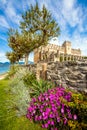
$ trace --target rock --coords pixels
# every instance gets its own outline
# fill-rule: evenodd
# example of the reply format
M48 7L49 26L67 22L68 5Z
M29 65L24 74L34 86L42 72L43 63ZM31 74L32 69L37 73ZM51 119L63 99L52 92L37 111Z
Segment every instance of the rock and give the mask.
M47 62L47 68L46 72L47 76L46 74L47 80L49 80L55 82L55 84L61 84L66 87L69 86L70 86L76 89L76 88L82 91L83 90L87 91L85 88L86 88L87 72L87 62L77 61L79 62L74 61L76 62L69 62L71 61L65 62L61 62L55 61L57 62L50 61L52 62ZM43 73L42 74L42 75L44 74L43 71L43 67L41 67L44 63L44 62L42 63L34 64L27 66L28 70L35 73L37 72L37 70ZM43 77L45 76L43 76L41 76Z
M87 72L87 66L83 66L85 67L79 67L80 70L85 71Z

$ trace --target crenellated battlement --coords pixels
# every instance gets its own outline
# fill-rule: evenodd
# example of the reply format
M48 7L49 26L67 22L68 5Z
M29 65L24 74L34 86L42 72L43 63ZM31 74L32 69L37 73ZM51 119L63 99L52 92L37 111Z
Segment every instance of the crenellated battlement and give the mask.
M62 46L57 45L53 44L47 44L46 46L42 46L34 50L34 61L35 63L43 61L49 62L47 61L61 61L62 58L62 61L67 60L71 60L72 59L73 60L77 58L80 59L81 57L81 50L79 49L72 49L71 46L71 42L67 41L65 41L62 45Z

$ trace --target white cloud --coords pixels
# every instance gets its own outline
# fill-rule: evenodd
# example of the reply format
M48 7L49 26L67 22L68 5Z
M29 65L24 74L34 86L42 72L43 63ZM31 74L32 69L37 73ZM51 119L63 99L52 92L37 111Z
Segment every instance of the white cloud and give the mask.
M41 9L44 3L46 7L51 12L53 16L59 24L61 30L61 34L59 38L58 36L58 39L50 41L52 42L52 43L61 45L65 40L68 40L72 42L72 47L75 48L79 48L81 49L83 53L81 54L87 55L87 49L86 51L87 45L87 39L85 35L81 35L81 33L87 32L87 26L86 22L87 18L87 8L83 7L79 4L77 0L55 0L57 1L49 0L37 0ZM22 0L21 3L22 7L19 8L18 7L19 6L14 6L13 2L12 2L13 0L8 1L8 3L6 0L3 0L4 5L7 2L7 6L6 7L4 11L6 15L6 16L9 20L9 22L12 21L12 22L17 24L18 26L20 19L21 21L21 17L18 13L17 7L19 10L21 10L26 11L27 7L31 5L29 4L35 5L35 0ZM6 17L0 16L0 26L2 26L8 28L9 26L5 18ZM31 55L30 58L30 60L33 60L33 55ZM72 36L71 34L72 31ZM14 24L13 25L14 27Z
M66 21L66 23L67 23L72 27L76 27L74 26L78 25L82 23L82 18L81 20L82 14L82 9L78 4L78 7L75 1L76 0L69 0L67 3L66 0L63 0L62 10L62 14Z
M67 41L71 41L72 45L72 48L77 49L81 49L82 53L82 55L86 55L87 57L87 48L86 50L87 46L87 37L83 36L81 36L78 32L77 30L76 33L75 31L72 37L68 35L70 34L67 33L67 34L63 36L63 35L59 37L59 42L61 46L62 44L65 40Z
M9 21L13 21L12 22L17 24L18 25L21 18L21 16L17 14L15 8L13 7L11 2L8 2L7 6L5 10L5 13L6 15L9 19Z
M9 28L9 25L4 16L0 16L0 26L7 28Z
M56 20L59 24L61 31L61 35L57 38L59 39L53 40L53 38L50 42L50 43L59 44L57 45L62 45L62 43L66 40L71 41L72 43L72 48L78 48L76 49L80 48L82 51L82 55L87 55L87 52L85 48L87 48L87 40L86 36L81 35L81 33L87 31L87 28L86 23L84 27L84 23L87 19L87 8L83 8L78 2L77 0L62 0L60 1L56 0L56 2L52 4L52 1L50 0L46 1L46 0L43 1L42 1L40 5L45 4L48 9L49 10L50 10ZM71 34L72 31L72 36Z
M86 52L87 48L86 50L87 46L87 37L83 36L85 35L81 36L77 31L75 32L74 32L73 36L70 40L72 41L72 44L73 48L80 48L82 51L82 55L87 55L87 50Z
M5 52L0 52L0 62L7 62L8 60L5 55Z
M72 9L74 5L76 0L67 0L69 1L65 0L62 0L63 5L66 10L71 10Z
M59 45L59 41L58 37L56 37L52 38L49 42L50 44L54 44Z

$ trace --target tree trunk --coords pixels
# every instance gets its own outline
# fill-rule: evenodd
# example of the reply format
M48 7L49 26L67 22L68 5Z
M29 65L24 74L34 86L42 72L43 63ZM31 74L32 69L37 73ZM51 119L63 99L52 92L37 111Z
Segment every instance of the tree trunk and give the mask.
M28 65L28 58L29 54L26 54L25 57L25 65Z

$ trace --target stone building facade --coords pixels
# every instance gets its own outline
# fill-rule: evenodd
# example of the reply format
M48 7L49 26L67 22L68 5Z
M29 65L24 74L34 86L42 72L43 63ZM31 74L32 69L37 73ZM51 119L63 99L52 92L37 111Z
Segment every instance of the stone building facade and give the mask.
M45 45L47 46L42 46L37 49L34 50L34 64L31 64L27 66L24 66L28 68L29 72L31 72L35 74L37 79L38 80L42 79L54 82L56 85L60 85L59 84L65 87L71 87L72 85L73 89L75 89L79 90L84 91L87 93L87 61L83 60L84 57L81 54L81 50L79 49L72 49L71 46L71 42L67 41L65 41L62 45L62 46L55 45L51 44ZM65 62L60 62L61 60L62 57L62 61L67 61ZM73 62L70 61L74 60L73 61Z
M78 60L82 58L81 54L81 50L79 49L72 49L71 44L71 42L67 41L65 41L62 45L62 46L51 44L45 45L47 46L42 46L37 49L34 50L34 63L41 62L42 61L47 62L52 61L56 62L54 61L65 61Z

